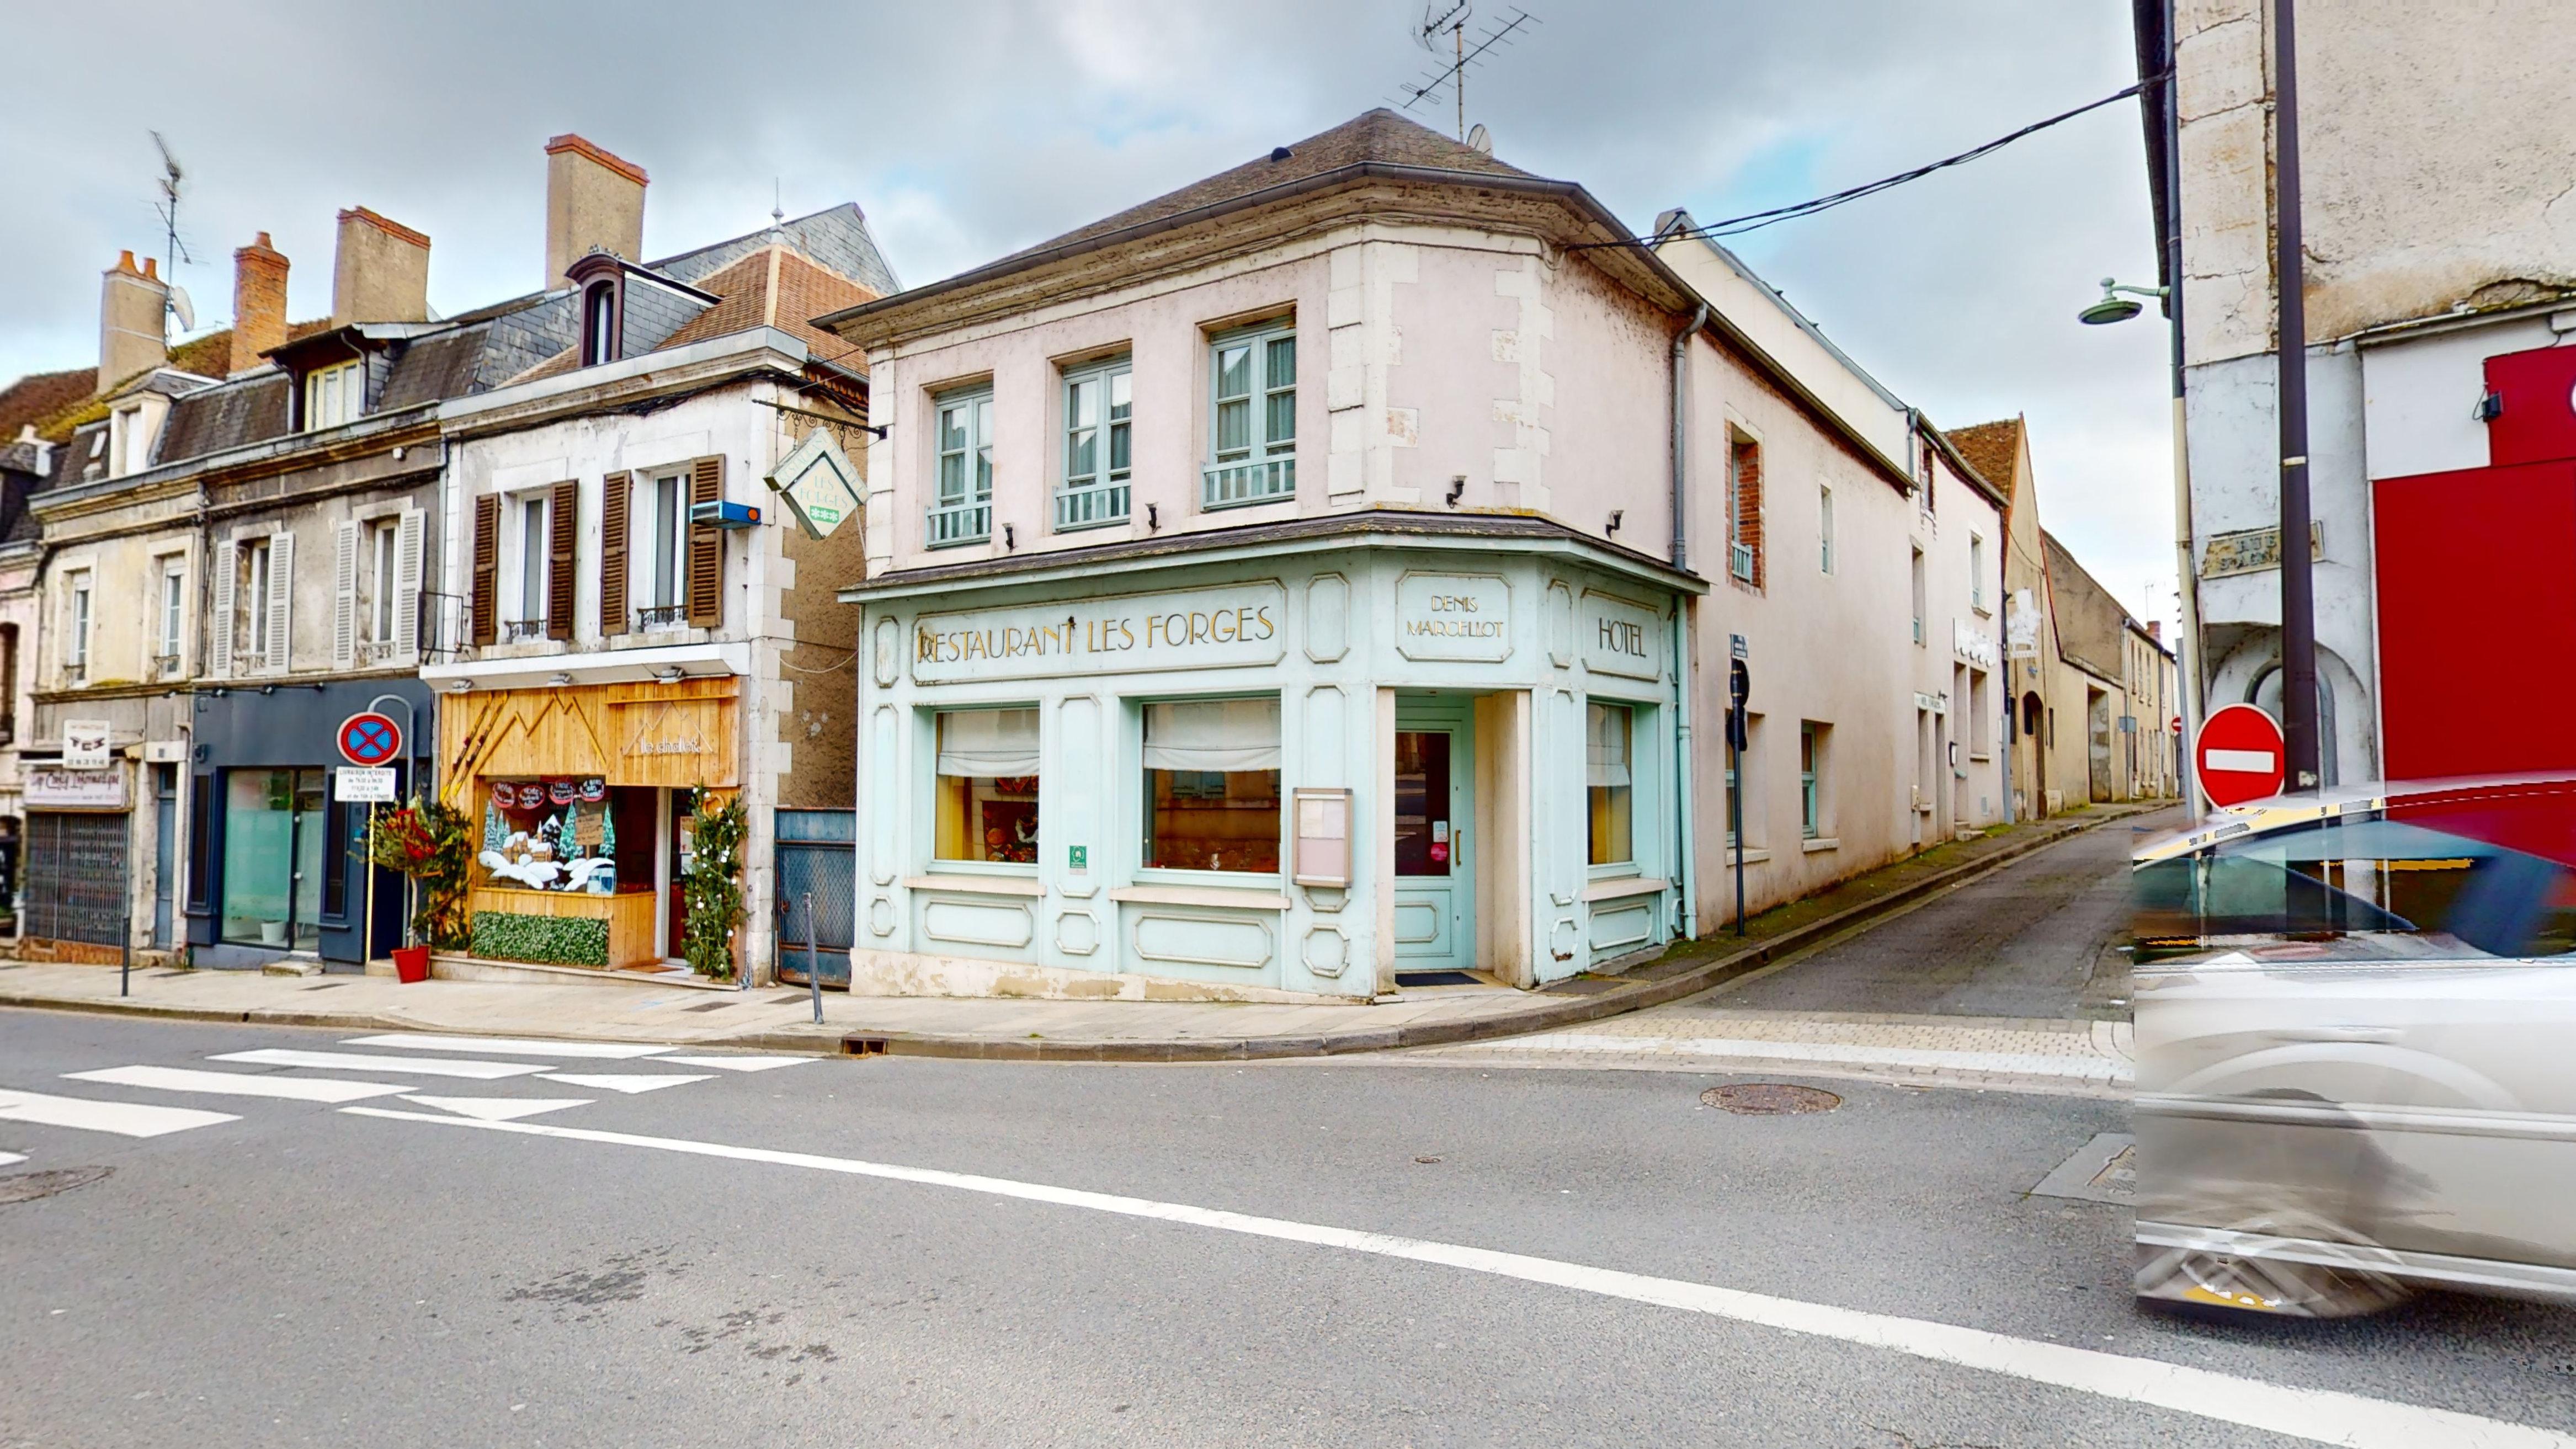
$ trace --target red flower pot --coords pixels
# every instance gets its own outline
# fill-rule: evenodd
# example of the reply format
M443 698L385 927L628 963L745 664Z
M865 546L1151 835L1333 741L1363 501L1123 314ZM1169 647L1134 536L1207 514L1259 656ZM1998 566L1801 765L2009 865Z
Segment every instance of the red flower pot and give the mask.
M405 984L424 983L429 977L430 946L425 945L395 947L391 952L399 982Z

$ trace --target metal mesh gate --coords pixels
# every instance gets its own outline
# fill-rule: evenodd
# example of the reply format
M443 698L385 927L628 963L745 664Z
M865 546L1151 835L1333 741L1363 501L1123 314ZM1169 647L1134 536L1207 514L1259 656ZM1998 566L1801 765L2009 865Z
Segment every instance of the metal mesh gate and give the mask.
M847 987L849 980L849 951L855 942L856 892L854 851L856 820L854 811L780 809L775 816L775 864L776 900L781 904L778 961L779 980L806 984L807 894L811 895L816 970L825 985Z
M85 814L34 812L27 815L24 937L123 948L127 939L127 859L128 817L123 814Z

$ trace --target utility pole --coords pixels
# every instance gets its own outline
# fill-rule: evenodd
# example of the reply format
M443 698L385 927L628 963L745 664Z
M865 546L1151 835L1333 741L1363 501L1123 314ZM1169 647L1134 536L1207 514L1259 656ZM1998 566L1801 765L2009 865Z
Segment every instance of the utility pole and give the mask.
M2315 790L2321 782L2315 643L2303 285L2303 263L2293 0L2275 0L2275 196L2280 522L2279 547L2285 794Z

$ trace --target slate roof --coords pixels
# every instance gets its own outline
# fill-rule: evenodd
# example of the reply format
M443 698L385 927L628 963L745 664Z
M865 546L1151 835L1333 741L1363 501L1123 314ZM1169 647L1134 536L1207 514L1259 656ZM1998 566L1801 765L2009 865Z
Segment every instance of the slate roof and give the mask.
M1943 435L1984 479L2009 500L2014 484L2022 446L2023 418L2015 417L1945 431Z
M1284 148L1288 156L1275 160L1276 151L1000 259L983 270L1005 270L1018 258L1114 233L1361 164L1373 163L1452 173L1466 179L1481 177L1538 179L1383 106Z

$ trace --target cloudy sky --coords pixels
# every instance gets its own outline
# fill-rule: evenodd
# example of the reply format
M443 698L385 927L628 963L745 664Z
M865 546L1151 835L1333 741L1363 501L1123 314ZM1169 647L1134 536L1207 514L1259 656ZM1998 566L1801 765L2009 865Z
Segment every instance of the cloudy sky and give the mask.
M791 215L855 199L908 285L936 279L1311 134L1394 97L1430 61L1410 39L1422 1L948 0L925 4L599 5L444 0L436 6L121 3L17 8L0 26L14 56L0 113L0 251L14 263L0 290L0 377L95 361L97 274L123 248L160 251L152 130L164 133L188 172L178 281L195 296L201 329L228 320L231 250L264 229L293 261L292 315L326 315L335 211L362 204L432 235L431 305L449 313L532 290L542 282L544 138L574 130L648 168L647 254L671 252L763 225L776 187ZM1468 118L1489 125L1499 157L1538 174L1580 181L1640 229L1674 204L1707 221L1834 190L1953 153L2133 81L2126 0L1683 0L1529 0L1538 23L1469 79ZM2141 618L2173 615L2171 494L2163 331L2152 318L2104 329L2073 322L2101 276L2151 282L2155 266L2137 111L2128 104L2096 112L1964 168L1733 245L1881 381L1947 427L2025 412L2033 429L2045 520ZM1510 9L1478 0L1477 30Z

